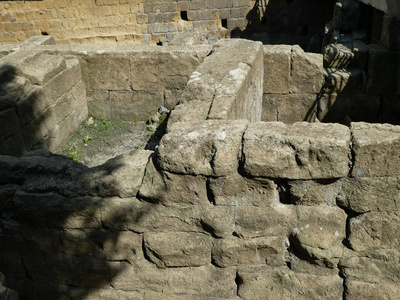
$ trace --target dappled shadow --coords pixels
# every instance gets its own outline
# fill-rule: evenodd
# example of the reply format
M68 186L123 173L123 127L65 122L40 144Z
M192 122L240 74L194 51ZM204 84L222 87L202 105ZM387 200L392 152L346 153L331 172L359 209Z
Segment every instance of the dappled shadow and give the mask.
M136 197L142 180L146 163L150 152L145 151L117 157L98 167L88 168L64 156L56 155L44 150L37 150L19 158L0 155L0 269L6 279L4 285L17 291L20 299L83 299L88 296L95 296L101 299L119 298L118 293L110 295L115 278L127 268L133 268L144 259L142 247L143 220L151 213L154 204L139 201ZM140 289L133 287L133 291Z

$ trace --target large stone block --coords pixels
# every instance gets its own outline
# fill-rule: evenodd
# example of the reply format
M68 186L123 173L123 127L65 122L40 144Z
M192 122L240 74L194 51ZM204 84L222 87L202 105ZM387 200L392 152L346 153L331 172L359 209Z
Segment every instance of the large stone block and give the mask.
M196 68L200 65L200 61L192 51L182 50L178 51L164 50L157 49L157 51L146 51L133 53L124 64L130 66L130 86L133 90L140 91L154 91L166 89L184 89L189 77Z
M160 269L149 263L136 266L123 262L110 263L111 283L115 289L128 291L132 290L145 289L150 291L161 292L168 294L176 294L185 295L190 298L194 295L201 295L205 298L214 297L225 297L223 298L235 297L236 293L236 286L235 282L236 270L233 268L220 268L212 266L206 266L187 268L172 268Z
M387 124L370 124L361 122L359 123L352 123L351 128L353 139L354 163L352 171L352 177L358 177L392 176L400 175L400 141L399 137L400 131L400 127Z
M397 212L368 212L370 213L365 213L357 217L351 218L349 224L349 235L348 240L351 248L358 252L383 249L399 249L400 245L400 240L397 233L400 228L399 224L400 218L400 214Z
M233 174L227 177L211 178L208 185L212 194L212 202L217 205L226 205L233 206L252 205L262 207L267 207L277 202L279 197L276 184L272 181L267 179L253 180L248 179L237 174Z
M156 164L155 157L153 156L146 168L145 174L139 193L140 197L145 199L150 202L161 203L165 205L178 204L203 204L208 203L206 185L206 178L201 176L185 175L179 175L159 170Z
M272 266L285 266L285 261L284 256L286 249L287 237L283 236L267 237L258 237L250 239L233 238L229 239L216 239L213 244L212 255L212 260L214 264L220 267L225 267L243 265L259 265L266 264Z
M303 122L292 125L286 125L282 123L262 123L250 124L244 136L244 147L243 145L244 162L243 167L245 172L251 176L260 177L298 179L320 179L339 178L346 177L349 171L349 160L348 156L350 141L350 132L347 127L336 124L308 123Z
M264 94L262 118L263 121L279 121L288 124L304 121L314 121L317 108L318 99L316 94Z
M371 300L375 300L396 299L400 293L400 289L397 283L393 284L382 283L370 282L366 282L354 280L346 280L345 284L346 290L346 300L356 300L360 299Z
M239 150L241 146L243 134L247 127L247 121L243 120L235 121L210 121L199 123L176 123L171 126L169 133L164 136L157 151L157 162L162 169L173 173L199 175L214 175L218 176L231 174L237 171L240 154Z
M357 213L363 213L371 211L397 211L400 204L400 196L398 192L398 188L400 183L400 179L397 175L396 177L361 177L351 178L344 181L342 190L338 198L338 204Z
M291 92L295 93L318 94L321 90L324 80L323 58L322 54L306 53L297 45L292 47L292 53L291 86L290 88Z
M291 63L291 59L292 47L289 45L264 45L264 93L273 94L288 94L290 91L290 81Z
M177 232L175 233L144 233L144 246L147 257L160 268L171 267L195 267L211 264L211 237L200 233L187 233Z
M266 208L262 208L255 206L240 206L236 207L234 234L244 238L252 238L260 236L275 236L288 235L291 233L292 229L296 227L296 218L295 207L288 205L278 204L274 206Z
M297 299L327 299L336 300L342 298L343 288L343 280L337 275L324 276L318 275L297 273L286 269L281 270L264 267L255 267L251 268L242 268L238 270L238 276L240 279L238 289L238 294L241 298L248 299Z
M290 202L297 205L321 205L319 204L335 205L337 197L342 190L342 186L343 180L306 180L302 181L298 180L289 180L288 184L290 196Z
M148 91L109 91L109 101L111 108L111 119L116 120L121 120L130 121L133 119L144 121L150 116L156 112L158 108L164 104L164 99L162 91L147 92Z

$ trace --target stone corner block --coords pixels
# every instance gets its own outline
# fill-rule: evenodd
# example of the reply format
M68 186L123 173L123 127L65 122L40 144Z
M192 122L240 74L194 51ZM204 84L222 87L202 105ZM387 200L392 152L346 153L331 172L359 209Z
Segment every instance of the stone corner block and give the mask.
M351 128L353 139L353 148L355 160L352 172L352 177L394 176L400 175L400 126L396 126L388 124L372 124L361 122L356 123L352 123Z
M169 133L164 136L157 151L157 162L162 169L173 173L212 176L221 176L231 174L237 171L243 134L247 127L249 121L243 120L236 120L234 121L212 121L189 123L176 123L171 126Z

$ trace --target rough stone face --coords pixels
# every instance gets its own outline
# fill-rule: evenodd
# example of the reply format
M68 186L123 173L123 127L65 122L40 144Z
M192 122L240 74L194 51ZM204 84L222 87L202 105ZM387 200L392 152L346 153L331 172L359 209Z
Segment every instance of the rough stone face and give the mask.
M6 300L18 300L18 296L16 292L4 286L3 285L5 278L3 274L1 272L0 274L0 295L1 299Z
M400 170L399 166L400 162L400 139L399 137L400 131L399 127L387 124L370 124L359 122L361 123L352 123L351 128L353 139L353 148L355 160L352 172L353 177L393 176L400 175Z
M306 53L297 45L292 47L292 63L291 92L296 93L314 94L318 94L321 90L324 80L323 58L322 54Z
M262 267L257 268L247 268L239 269L238 274L240 281L238 289L238 294L241 298L248 299L320 299L318 298L337 300L342 298L343 289L342 284L342 279L337 275L325 276L309 274L296 273L289 270L279 270ZM306 282L311 283L307 286Z
M399 229L400 214L397 211L393 212L372 212L366 213L354 218L350 218L349 229L349 238L348 238L350 246L356 251L362 252L361 251L381 249L399 249L400 241L396 233Z
M250 264L255 265L259 265L266 264L272 266L285 266L284 255L286 247L286 237L282 236L275 236L273 237L259 237L248 239L240 239L236 238L215 240L213 244L212 255L212 260L215 265L225 268L226 267Z
M237 171L238 166L239 150L241 145L243 133L246 129L248 123L244 120L238 120L236 121L211 121L199 123L176 123L171 127L170 132L163 137L157 152L157 162L162 169L173 173L199 175L217 175L215 176L227 175Z
M292 124L296 122L307 121L313 122L315 120L315 116L318 99L316 94L264 94L263 101L263 108L262 121L279 121L288 124Z
M144 178L139 193L142 198L152 202L161 203L165 205L178 204L203 204L208 202L206 186L206 178L201 176L187 175L179 175L160 170L156 165L156 160L154 156L147 166Z
M297 123L293 125L286 125L282 123L258 123L254 124L250 124L244 136L244 144L243 148L244 158L244 171L251 176L257 176L273 178L304 179L318 179L339 178L347 176L349 169L348 162L348 155L350 140L350 133L347 127L336 124L323 124Z
M144 246L146 251L146 255L150 258L151 261L161 268L170 267L197 267L211 263L211 241L209 236L199 233L178 233L146 233L144 236Z
M313 205L326 204L331 206L336 204L336 199L341 191L343 180L305 180L303 181L288 181L289 190L291 203L303 205Z
M357 177L348 179L343 182L343 188L337 200L339 204L357 213L363 213L371 211L397 211L400 206L400 196L398 192L398 188L400 183L400 177Z
M264 93L273 94L288 94L290 91L290 77L291 61L292 47L288 45L264 45Z
M237 174L233 174L227 177L211 178L209 182L209 187L212 194L212 202L217 205L227 205L232 206L253 205L261 207L269 206L277 201L279 197L275 183L273 181L265 179L255 180L250 180Z
M351 300L356 300L361 298L364 299L374 299L378 300L391 299L396 299L400 293L400 289L397 284L377 283L366 282L355 280L346 280L346 299Z

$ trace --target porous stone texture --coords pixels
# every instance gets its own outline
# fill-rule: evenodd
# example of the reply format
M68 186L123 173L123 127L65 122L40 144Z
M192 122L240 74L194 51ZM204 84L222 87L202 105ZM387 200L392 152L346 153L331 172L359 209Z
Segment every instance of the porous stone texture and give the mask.
M397 143L396 126L355 123L349 128L335 124L314 124L250 123L244 120L229 121L211 120L198 123L175 123L164 137L155 153L143 150L117 157L98 167L88 168L70 159L44 151L33 151L22 157L0 156L0 267L6 279L3 284L14 291L23 299L50 299L67 297L74 299L110 298L117 299L304 299L357 299L361 294L366 300L397 296L400 277L398 263L400 255L398 197L399 176L386 166L387 173L380 173L370 165L362 176L356 176L355 170L364 161L371 161L371 137L381 136L387 149L394 149ZM386 161L392 161L398 156L394 150L386 153ZM274 152L287 155L276 158Z
M63 56L43 53L39 51L34 51L32 47L21 47L22 50L18 50L0 59L0 65L2 81L0 85L1 100L0 115L0 127L5 128L0 135L1 146L0 154L21 155L30 150L44 148L54 151L66 141L71 133L77 129L88 114L86 102L86 91L79 62L76 58L64 58Z
M349 170L349 160L348 155L350 140L350 132L346 127L336 124L315 124L303 122L290 125L286 125L282 123L262 123L250 124L244 136L244 148L243 167L245 172L251 176L258 177L277 178L300 179L316 179L341 178L346 176Z
M192 73L181 97L181 103L171 114L169 121L169 125L178 122L190 122L208 120L225 120L246 119L252 122L261 121L262 99L263 75L263 49L261 43L242 40L237 40L221 40L213 46L212 54L205 58L203 63Z

